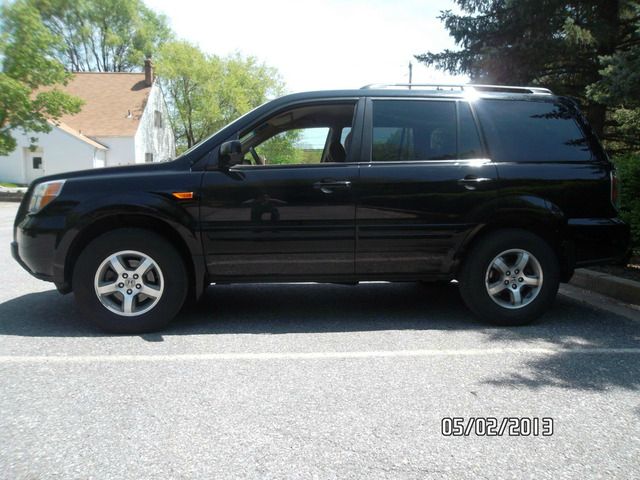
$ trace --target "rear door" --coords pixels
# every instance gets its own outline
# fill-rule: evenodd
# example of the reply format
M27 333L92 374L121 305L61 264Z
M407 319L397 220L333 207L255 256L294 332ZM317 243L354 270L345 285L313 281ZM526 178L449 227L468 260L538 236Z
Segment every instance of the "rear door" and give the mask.
M367 165L362 167L358 187L356 273L366 276L420 275L449 272L455 251L465 237L487 217L497 197L496 185L497 175L496 168L486 156L469 102L453 99L415 99L379 98L368 100L363 141L369 148Z

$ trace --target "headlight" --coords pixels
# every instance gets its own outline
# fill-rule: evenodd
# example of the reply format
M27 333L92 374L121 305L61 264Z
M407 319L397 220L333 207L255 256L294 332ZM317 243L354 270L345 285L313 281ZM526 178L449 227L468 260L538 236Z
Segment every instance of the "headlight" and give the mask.
M51 202L60 194L65 183L65 180L56 180L54 181L44 182L36 185L32 194L29 206L29 213L35 213Z

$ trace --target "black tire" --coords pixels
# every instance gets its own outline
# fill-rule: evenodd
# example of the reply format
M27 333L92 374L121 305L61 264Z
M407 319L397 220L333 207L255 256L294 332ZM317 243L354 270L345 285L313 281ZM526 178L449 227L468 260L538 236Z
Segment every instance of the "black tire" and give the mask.
M108 332L134 334L153 332L164 328L180 310L185 300L188 289L187 271L180 255L168 241L153 232L144 229L122 228L103 234L88 244L81 253L75 265L72 284L75 298L83 314L99 328ZM99 299L94 286L96 274L105 259L118 252L128 250L137 251L149 256L155 261L161 270L164 289L155 304L150 310L135 316L122 316L109 310Z
M481 238L469 251L463 264L460 277L460 293L465 303L471 311L484 320L500 326L518 326L528 324L540 316L551 307L555 299L559 286L560 274L557 255L545 240L540 237L525 230L513 229L502 229L491 233ZM501 306L493 300L487 289L485 282L489 266L498 255L512 249L522 249L532 254L537 260L542 271L543 282L536 296L528 304L516 309L511 309ZM518 280L513 281L517 284Z

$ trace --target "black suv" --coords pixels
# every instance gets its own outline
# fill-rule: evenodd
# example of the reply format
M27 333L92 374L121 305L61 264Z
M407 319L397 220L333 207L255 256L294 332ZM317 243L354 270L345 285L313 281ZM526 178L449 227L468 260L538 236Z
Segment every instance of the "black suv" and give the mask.
M569 281L575 267L623 260L629 251L629 227L617 218L615 173L612 164L573 101L537 87L395 85L288 95L256 108L170 162L74 172L40 178L30 186L16 216L12 254L35 277L53 282L61 293L73 292L83 312L101 328L113 332L143 332L163 328L180 310L186 301L195 301L210 283L261 282L457 281L467 307L484 319L500 325L522 325L536 318L552 304L560 282Z

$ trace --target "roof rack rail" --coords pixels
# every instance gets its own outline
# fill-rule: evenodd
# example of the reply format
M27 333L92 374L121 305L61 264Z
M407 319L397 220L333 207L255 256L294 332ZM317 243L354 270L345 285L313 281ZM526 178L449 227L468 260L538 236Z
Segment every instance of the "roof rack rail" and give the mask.
M449 90L453 89L481 91L494 92L516 93L535 94L552 94L551 89L540 87L518 86L495 85L473 84L456 84L424 83L393 83L391 84L379 83L377 84L371 84L361 87L361 89L376 89L395 88L402 87L412 89L425 89L425 87L435 90Z

